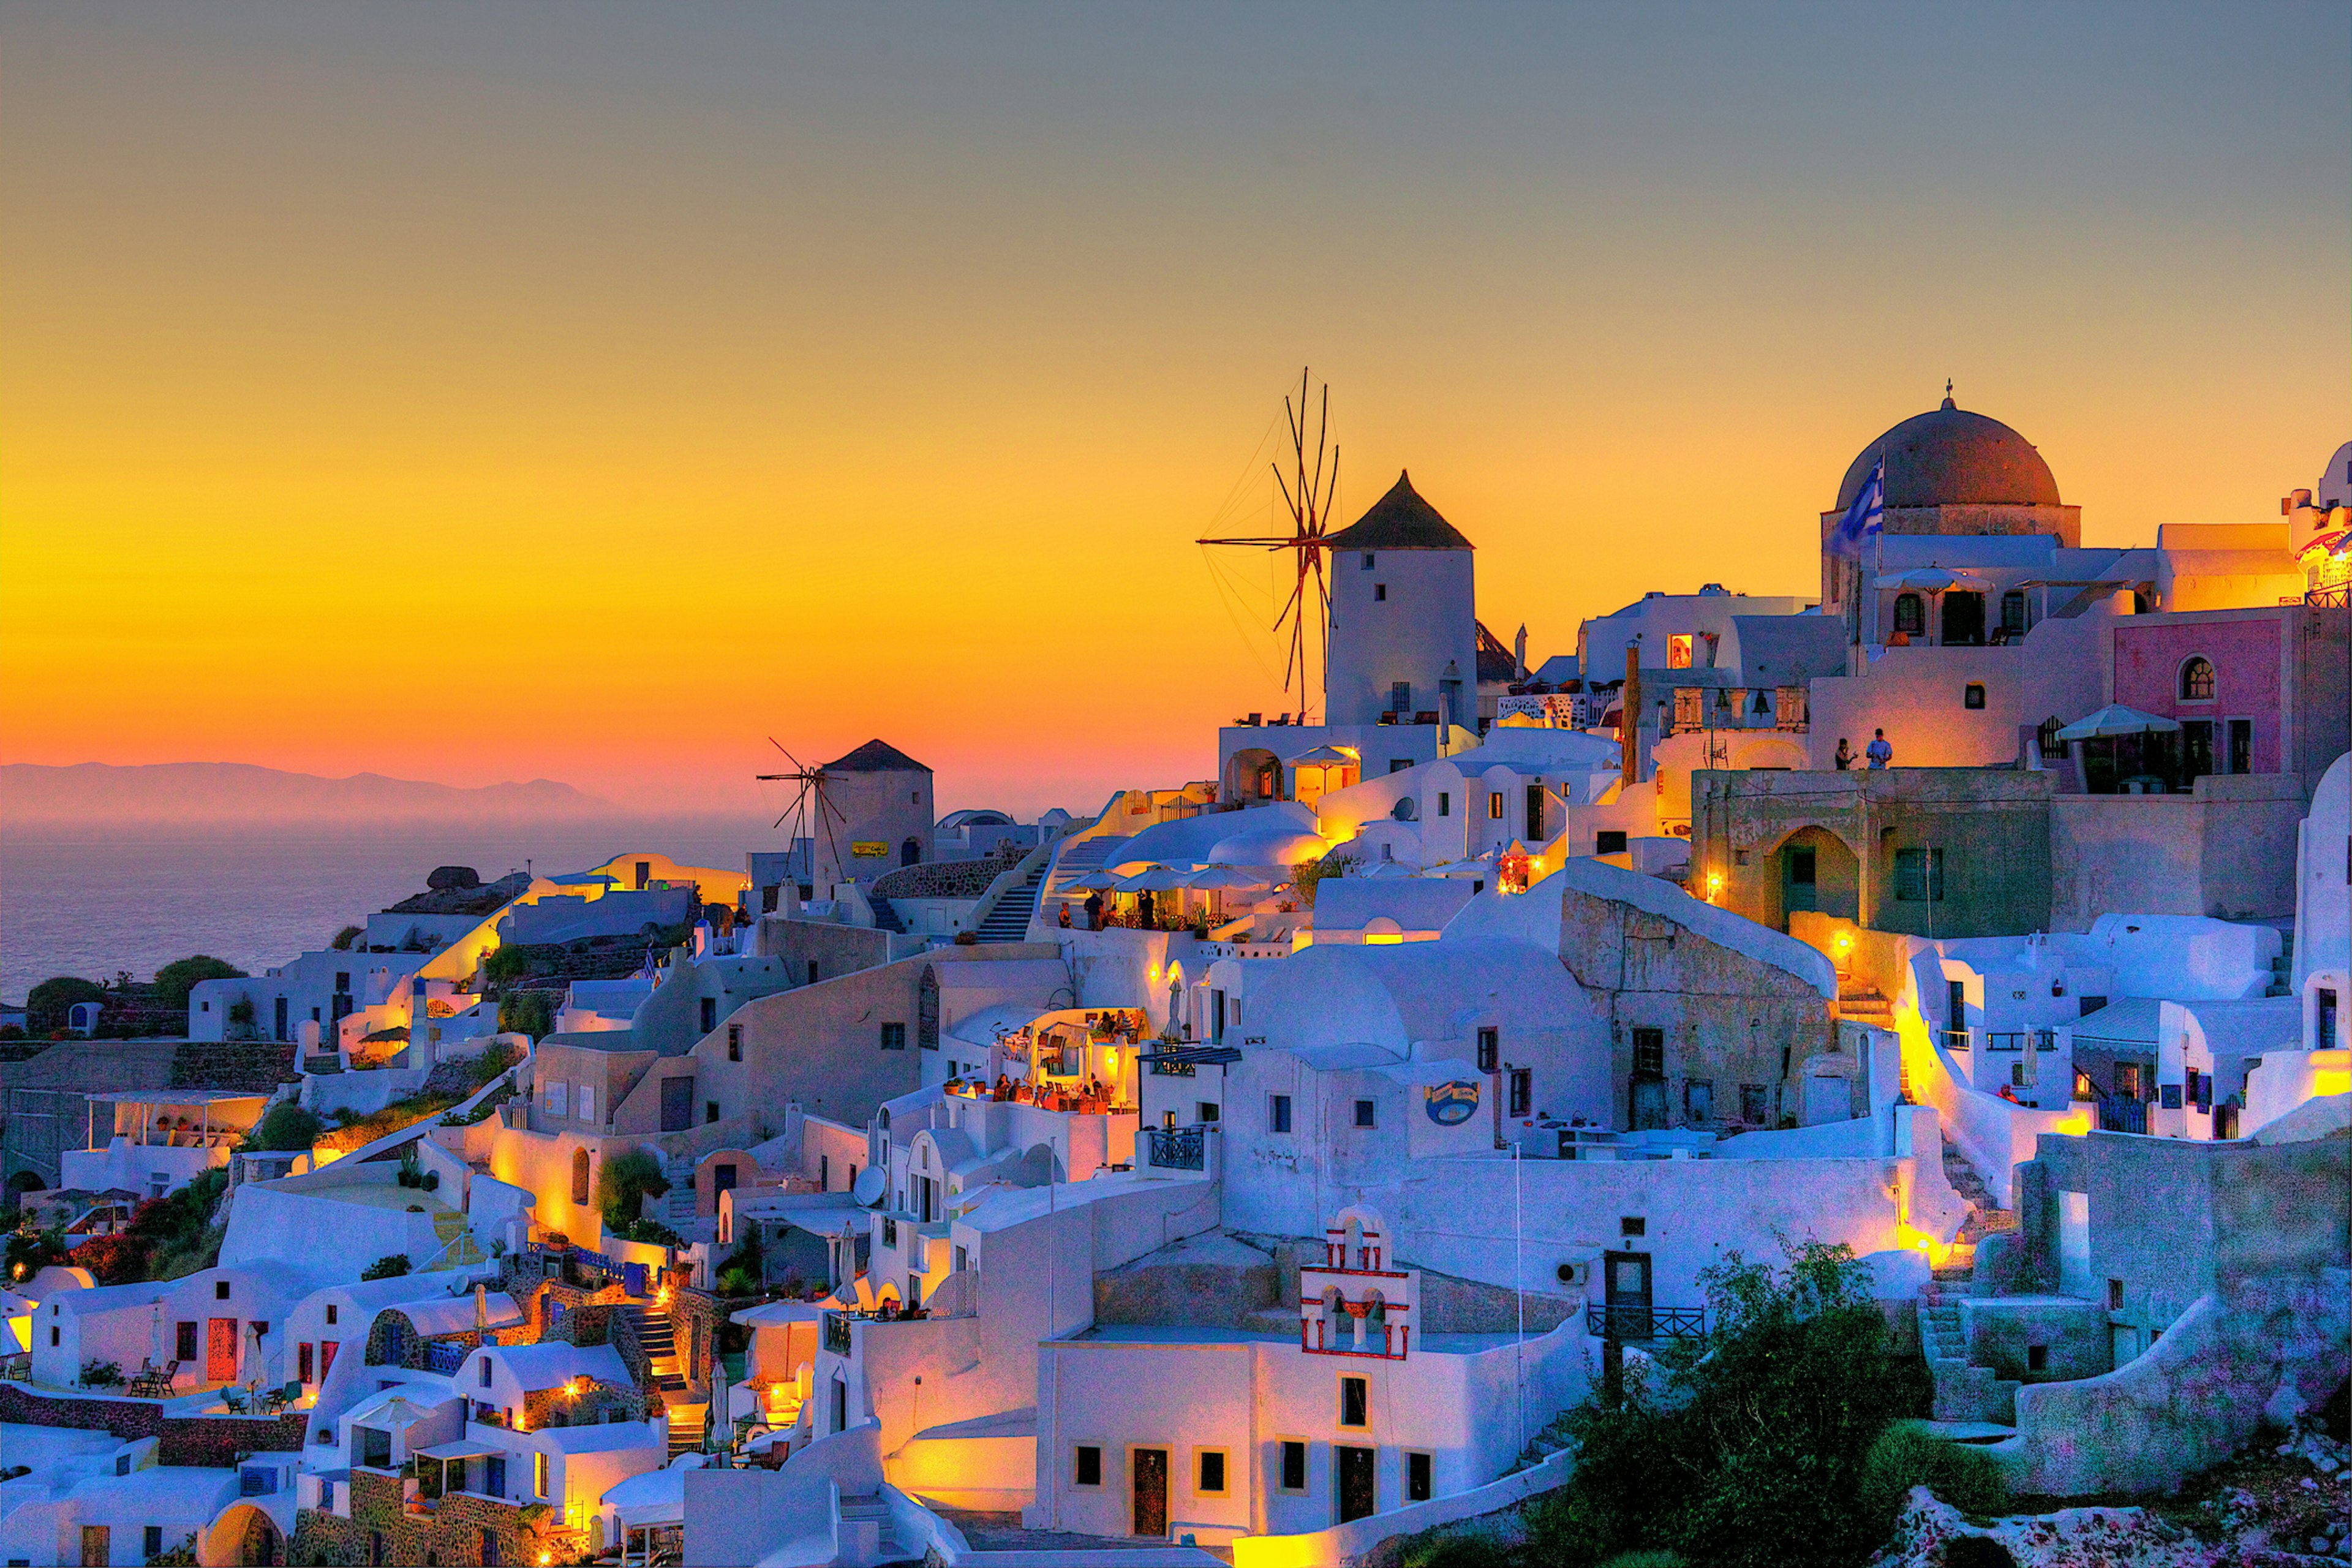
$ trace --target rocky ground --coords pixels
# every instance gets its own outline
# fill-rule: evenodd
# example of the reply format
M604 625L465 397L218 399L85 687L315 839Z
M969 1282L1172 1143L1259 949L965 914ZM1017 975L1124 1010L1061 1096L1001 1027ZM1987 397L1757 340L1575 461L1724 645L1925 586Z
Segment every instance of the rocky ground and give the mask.
M1917 1488L1889 1543L1873 1561L1872 1568L2316 1568L2352 1562L2352 1457L2344 1442L2307 1430L2287 1440L2257 1447L2200 1476L2177 1497L2126 1506L2079 1506L1974 1521ZM1962 1546L1970 1539L1989 1545Z

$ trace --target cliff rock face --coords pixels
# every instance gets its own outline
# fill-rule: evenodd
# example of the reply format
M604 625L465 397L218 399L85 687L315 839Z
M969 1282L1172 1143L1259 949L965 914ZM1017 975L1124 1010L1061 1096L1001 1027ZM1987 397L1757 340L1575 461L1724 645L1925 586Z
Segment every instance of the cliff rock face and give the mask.
M2271 1528L2261 1525L2198 1532L2147 1508L2082 1507L2042 1515L2003 1518L1979 1526L1922 1488L1916 1488L1889 1542L1872 1560L1870 1568L1935 1568L1963 1562L1990 1565L2006 1560L2022 1568L2318 1568L2337 1562L2343 1537L2319 1533L2277 1538ZM1990 1545L1955 1550L1956 1543L1970 1538Z

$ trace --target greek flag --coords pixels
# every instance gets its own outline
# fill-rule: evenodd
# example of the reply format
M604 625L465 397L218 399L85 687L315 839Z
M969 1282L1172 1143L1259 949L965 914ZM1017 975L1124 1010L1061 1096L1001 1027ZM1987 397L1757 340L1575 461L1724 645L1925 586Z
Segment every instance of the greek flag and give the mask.
M1859 560L1864 541L1880 533L1882 528L1885 466L1883 455L1845 514L1832 533L1829 546L1831 554Z

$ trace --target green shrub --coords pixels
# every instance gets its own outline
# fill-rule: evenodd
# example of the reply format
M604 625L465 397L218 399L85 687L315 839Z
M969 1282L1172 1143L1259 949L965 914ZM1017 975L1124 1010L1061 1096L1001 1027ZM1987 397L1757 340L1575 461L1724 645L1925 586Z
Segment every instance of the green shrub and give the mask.
M381 1258L363 1270L360 1279L369 1281L404 1276L410 1273L412 1265L407 1254L394 1254Z
M152 984L157 999L173 1008L185 1009L194 985L205 980L247 977L247 972L221 960L204 954L199 954L163 964L155 973Z
M350 951L354 943L364 935L363 928L358 925L347 925L340 931L332 940L331 946L334 951Z
M26 1029L36 1037L47 1037L66 1026L68 1012L74 1005L85 1002L104 1003L108 994L103 985L78 976L58 976L35 984L27 994Z
M256 1150L303 1152L313 1147L325 1128L320 1116L293 1101L282 1101L271 1106L247 1141L247 1146Z
M1439 1535L1425 1547L1409 1547L1401 1556L1399 1568L1515 1568L1516 1555L1510 1545L1488 1533L1454 1533Z
M1675 1551L1660 1549L1643 1549L1622 1553L1608 1560L1601 1568L1687 1568L1687 1560Z
M1631 1380L1617 1405L1597 1395L1562 1421L1580 1455L1570 1480L1530 1507L1528 1562L1548 1568L1598 1568L1634 1550L1666 1551L1711 1568L1816 1568L1862 1563L1885 1536L1857 1494L1862 1458L1890 1422L1923 1412L1932 1391L1923 1363L1894 1353L1883 1315L1870 1293L1870 1271L1847 1247L1809 1241L1789 1247L1786 1270L1733 1256L1702 1274L1710 1316L1705 1335L1666 1342L1656 1351L1659 1387Z
M1968 1515L1986 1517L2005 1511L2008 1492L1997 1462L1984 1451L1942 1438L1910 1422L1891 1425L1872 1445L1864 1459L1859 1487L1859 1502L1867 1518L1874 1521L1882 1538L1891 1530L1913 1487L1926 1485L1936 1498Z
M84 1363L80 1371L79 1381L83 1386L94 1388L121 1386L125 1380L118 1362L94 1359Z
M501 995L499 1005L499 1022L500 1032L524 1033L537 1042L552 1031L558 992L535 989L509 992Z
M658 1160L646 1149L636 1147L604 1160L598 1176L597 1201L607 1229L625 1234L639 1221L642 1198L663 1195L670 1189Z

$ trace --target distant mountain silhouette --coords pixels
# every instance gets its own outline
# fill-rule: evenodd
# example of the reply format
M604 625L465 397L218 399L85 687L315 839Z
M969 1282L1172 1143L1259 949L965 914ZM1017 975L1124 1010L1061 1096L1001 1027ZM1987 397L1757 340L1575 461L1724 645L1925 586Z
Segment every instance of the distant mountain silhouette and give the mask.
M0 813L14 828L32 824L180 823L195 824L336 823L359 826L411 822L532 821L613 816L618 812L611 803L561 783L543 779L467 788L362 773L344 778L330 778L235 763L184 763L130 766L93 763L59 766L24 763L0 764Z

